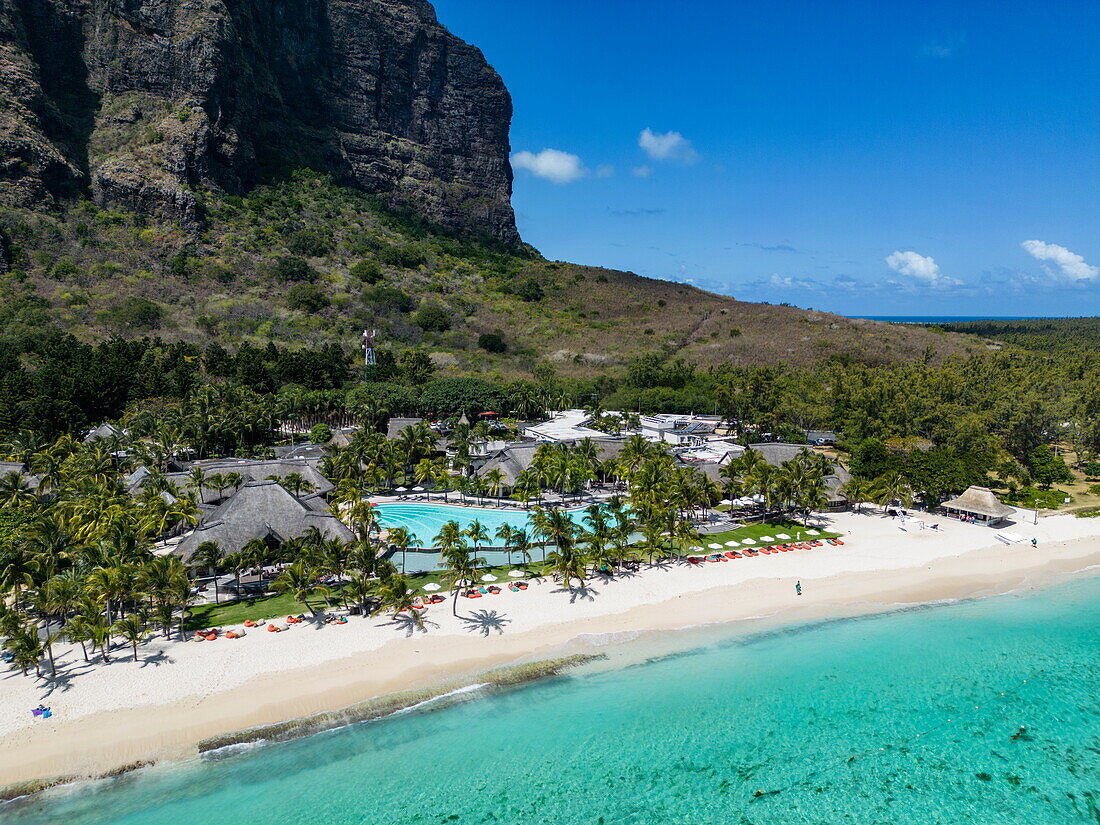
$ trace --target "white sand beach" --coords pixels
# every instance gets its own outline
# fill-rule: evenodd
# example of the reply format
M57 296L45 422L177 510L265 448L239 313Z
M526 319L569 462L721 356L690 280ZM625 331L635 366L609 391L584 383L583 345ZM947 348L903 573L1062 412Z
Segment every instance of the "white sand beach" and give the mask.
M1100 564L1100 520L1053 516L1007 528L1028 540L1005 546L990 528L940 519L940 530L901 528L898 521L872 512L831 516L831 528L844 533L844 545L694 566L684 564L642 569L638 574L610 581L594 580L586 591L569 592L553 581L534 582L527 591L459 601L457 619L449 601L426 611L427 633L387 616L352 617L346 625L303 624L278 634L254 630L241 640L206 643L154 641L142 647L136 664L128 650L118 649L111 664L84 664L79 648L58 647L59 681L28 679L16 671L0 674L0 786L53 776L96 775L137 761L182 758L195 752L195 742L214 735L342 707L371 697L478 672L500 664L558 655L558 651L609 644L618 636L769 616L784 620L873 612L903 604L988 595L1038 586ZM53 708L52 719L38 720L29 712L41 702ZM803 596L795 595L795 580L802 582Z

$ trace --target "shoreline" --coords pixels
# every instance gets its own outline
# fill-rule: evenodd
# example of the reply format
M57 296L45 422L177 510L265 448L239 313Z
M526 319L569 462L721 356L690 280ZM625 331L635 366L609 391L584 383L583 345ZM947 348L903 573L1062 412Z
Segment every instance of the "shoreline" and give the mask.
M0 697L11 711L0 718L0 787L40 790L53 784L109 775L124 769L196 757L203 741L228 739L254 728L291 723L322 714L338 716L351 707L407 694L424 700L477 682L486 673L508 667L521 668L612 651L626 655L634 641L683 647L686 632L712 633L876 614L920 605L1031 590L1085 575L1100 575L1100 524L1046 520L1044 533L1068 535L1061 540L1044 537L1041 547L999 544L987 529L955 525L948 533L969 538L974 546L937 545L944 535L925 530L894 542L928 552L882 559L877 538L890 523L874 516L848 516L844 526L867 528L849 532L850 551L820 550L692 568L685 566L652 569L622 581L593 583L587 596L573 595L546 581L511 600L462 604L462 610L484 613L484 628L465 627L447 611L427 616L436 627L422 634L382 618L352 622L345 629L359 630L360 650L349 652L351 636L308 627L290 634L261 634L223 646L168 643L154 666L126 662L91 668L45 701L59 710L86 689L80 713L59 712L49 723L29 722L14 713L32 680L10 675L0 682ZM194 691L172 696L164 685L180 690L169 671L175 667L180 678L195 675ZM248 642L264 643L253 656L264 672L251 672L243 653ZM489 606L516 610L516 620L499 615L494 623ZM129 683L147 687L145 695L125 694ZM795 575L804 583L804 596L795 596L792 588ZM330 636L338 643L318 650ZM304 724L303 735L316 730Z

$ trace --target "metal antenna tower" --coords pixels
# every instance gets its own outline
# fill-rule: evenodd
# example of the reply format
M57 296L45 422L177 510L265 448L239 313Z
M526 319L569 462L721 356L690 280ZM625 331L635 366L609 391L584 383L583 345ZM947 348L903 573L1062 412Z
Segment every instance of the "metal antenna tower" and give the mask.
M364 330L362 337L363 341L362 345L364 349L365 357L365 366L376 366L376 355L374 346L377 330Z

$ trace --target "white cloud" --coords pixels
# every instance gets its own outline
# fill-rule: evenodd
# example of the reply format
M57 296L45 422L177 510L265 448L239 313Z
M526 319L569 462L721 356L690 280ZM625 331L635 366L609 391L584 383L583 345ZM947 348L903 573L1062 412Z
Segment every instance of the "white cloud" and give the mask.
M782 289L794 289L817 290L820 285L812 280L796 278L791 276L781 275L778 273L773 273L769 279L770 286Z
M936 288L961 285L962 281L943 275L938 265L931 256L924 256L912 251L895 251L884 259L888 266L896 272L916 279Z
M605 178L613 176L615 171L613 166L605 164L597 167L595 173L597 178Z
M1037 260L1052 264L1057 267L1057 272L1049 267L1043 267L1053 276L1062 278L1074 282L1090 281L1097 278L1100 273L1100 267L1090 265L1079 255L1060 245L1047 243L1037 240L1026 240L1020 245Z
M572 182L587 174L587 170L577 155L554 149L544 149L536 154L526 150L514 153L511 157L511 162L514 169L524 169L536 176L550 181L556 184L564 184Z
M657 134L647 127L639 135L638 144L653 161L676 161L688 164L696 162L699 158L690 141L679 132L673 131Z
M631 173L634 177L647 178L651 176L652 172L652 168L646 164L632 168Z

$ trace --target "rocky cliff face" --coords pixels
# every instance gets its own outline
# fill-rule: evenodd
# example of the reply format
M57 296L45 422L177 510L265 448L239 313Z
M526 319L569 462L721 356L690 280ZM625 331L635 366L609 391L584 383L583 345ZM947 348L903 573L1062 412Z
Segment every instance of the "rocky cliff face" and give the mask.
M103 204L115 203L196 224L201 218L195 193L205 187L238 194L273 172L307 165L449 228L480 231L508 241L518 240L510 200L512 176L508 159L511 100L501 80L479 51L444 30L427 0L0 0L0 203L37 207L87 192Z

